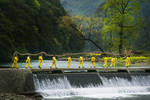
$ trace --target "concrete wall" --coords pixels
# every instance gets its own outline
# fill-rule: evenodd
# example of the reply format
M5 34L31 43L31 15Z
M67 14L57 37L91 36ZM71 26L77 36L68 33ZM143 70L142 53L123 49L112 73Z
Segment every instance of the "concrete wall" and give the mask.
M18 69L20 70L12 69L1 69L0 72L0 92L3 93L19 93L30 92L34 91L34 85L32 76L32 72L29 70L24 70Z

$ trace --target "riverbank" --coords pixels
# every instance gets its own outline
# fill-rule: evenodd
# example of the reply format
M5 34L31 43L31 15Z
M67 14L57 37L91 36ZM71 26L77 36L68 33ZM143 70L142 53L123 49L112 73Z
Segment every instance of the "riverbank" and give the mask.
M1 68L0 73L0 100L43 100L40 98L42 98L40 94L36 93L35 90L32 75L33 77L31 70L14 69L6 68Z
M34 96L29 96L23 95L12 93L0 93L0 100L42 100L42 97L38 96L37 97L33 95Z
M142 56L134 57L135 56L131 57L130 58L131 66L150 66L150 57L146 57ZM123 58L116 58L116 66L124 66L125 64L125 57ZM96 57L96 62L101 63L103 64L104 62L104 58L102 57ZM59 58L56 60L61 61L66 61L69 59L67 58L63 57L65 58ZM90 62L91 61L91 57L84 57L84 61L89 61ZM72 61L77 61L78 63L79 59L80 58L72 58ZM112 57L108 57L108 63L112 63L111 62Z

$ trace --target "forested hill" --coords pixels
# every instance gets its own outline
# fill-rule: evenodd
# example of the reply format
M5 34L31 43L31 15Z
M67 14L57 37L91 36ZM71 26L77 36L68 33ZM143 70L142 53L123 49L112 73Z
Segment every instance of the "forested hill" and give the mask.
M141 14L144 18L144 25L145 23L144 28L144 32L141 33L139 39L138 39L136 47L141 50L143 50L150 51L150 0L146 0L146 3L142 5L142 10Z
M66 13L64 9L61 5L59 0L0 0L0 52L0 61L10 61L12 54L15 50L22 52L28 52L37 53L35 52L45 51L49 53L59 53L68 52L73 51L71 52L76 52L80 50L83 44L83 42L78 39L78 35L79 33L74 30L69 26L64 26L60 25L62 20L61 19L62 16L66 15Z
M104 3L104 0L61 0L62 5L63 5L67 12L71 15L75 14L76 15L82 15L89 16L94 14L96 10L103 1Z

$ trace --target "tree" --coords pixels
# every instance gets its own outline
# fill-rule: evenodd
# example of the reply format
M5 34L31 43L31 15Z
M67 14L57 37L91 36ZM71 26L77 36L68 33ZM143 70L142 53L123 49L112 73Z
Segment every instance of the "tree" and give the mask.
M34 0L34 2L37 8L40 8L40 4L38 0Z
M117 45L119 50L119 54L121 55L123 50L129 48L134 42L134 40L136 40L138 36L138 32L139 34L142 30L143 18L139 16L139 14L141 6L141 1L139 0L105 0L105 3L103 7L106 12L106 16L107 15L104 19L104 23L103 32L106 34L111 34L111 38L115 44L115 46Z
M96 39L97 39L96 35L100 36L100 34L102 26L102 22L101 18L97 17L94 17L90 16L92 17L78 16L72 16L72 19L77 26L76 26L78 31L82 32L81 33L80 39L87 41L89 41L93 44L100 50L103 52L104 52L104 51L100 45L99 46L97 42L96 44Z
M150 2L150 0L147 0L146 3L142 4L142 10L141 14L143 15L145 20L144 21L145 25L143 29L143 32L140 33L139 38L136 42L136 48L139 50L146 51L150 51L150 45L149 47L150 43L149 41L150 39L150 30L149 32L150 28L149 30L150 22L150 12L149 14L150 10L150 6L149 8Z
M60 3L60 0L0 0L0 47L2 48L0 51L2 53L0 57L0 62L10 61L11 58L14 51L35 53L43 51L53 54L58 54L66 52L79 52L82 48L84 44L83 41L79 40L77 36L75 35L79 33L80 32L74 32L77 31L71 28L71 26L68 26L66 31L63 27L60 27L59 25L61 21L61 17L65 16L67 14L63 8ZM57 20L60 19L59 21ZM66 23L68 22L63 22Z

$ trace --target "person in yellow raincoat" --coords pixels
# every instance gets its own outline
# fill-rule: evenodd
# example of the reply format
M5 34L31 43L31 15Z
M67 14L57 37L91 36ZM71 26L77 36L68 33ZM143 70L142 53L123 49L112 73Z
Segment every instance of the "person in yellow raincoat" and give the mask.
M97 58L93 57L91 59L91 63L90 67L92 68L93 65L95 69L95 59Z
M31 60L29 55L26 60L26 64L27 62L26 67L27 69L28 67L31 68L30 62Z
M79 63L79 69L82 64L82 68L84 68L83 63L83 58L84 57L80 56Z
M130 58L128 56L125 60L125 66L128 68L130 65Z
M41 56L39 56L39 66L40 70L43 62L43 57Z
M51 69L53 66L54 64L56 69L57 68L56 63L56 57L53 57L52 59L52 63L50 67Z
M116 63L115 58L113 58L111 59L111 63L110 67L112 67L112 65L115 69Z
M108 67L107 60L108 62L108 58L106 56L104 59L104 65L102 66L107 67Z
M13 63L11 67L12 68L14 68L15 64L17 69L18 69L18 58L19 57L15 56L13 58Z
M72 61L71 57L68 57L68 68L70 68L71 62Z

